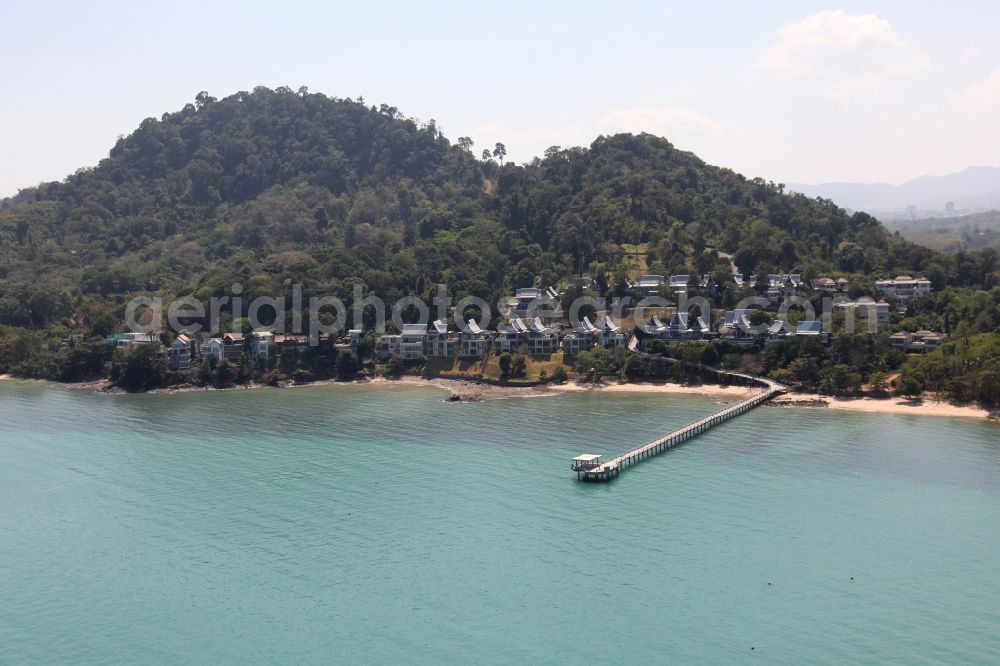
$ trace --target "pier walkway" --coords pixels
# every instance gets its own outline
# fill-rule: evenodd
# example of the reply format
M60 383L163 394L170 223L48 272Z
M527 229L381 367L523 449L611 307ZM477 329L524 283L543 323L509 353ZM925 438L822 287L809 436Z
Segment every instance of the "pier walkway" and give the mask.
M752 385L758 388L749 398L690 424L648 443L630 450L607 461L602 462L599 456L592 454L581 455L573 459L572 470L576 472L578 479L588 481L606 481L619 475L622 468L659 454L709 429L744 413L785 392L788 387L764 378L719 370L708 366L700 366L705 370Z

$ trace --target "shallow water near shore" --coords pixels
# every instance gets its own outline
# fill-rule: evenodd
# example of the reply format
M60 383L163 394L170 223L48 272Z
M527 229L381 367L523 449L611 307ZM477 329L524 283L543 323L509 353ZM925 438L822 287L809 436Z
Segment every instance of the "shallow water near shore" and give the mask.
M1000 662L1000 575L1000 425L970 420L800 409L758 409L626 471L611 484L578 484L567 467L579 453L615 454L718 409L719 401L695 395L585 393L468 403L447 403L443 390L408 386L343 386L166 395L104 395L35 383L3 382L0 393L0 663L576 663L600 659L618 663L980 663Z

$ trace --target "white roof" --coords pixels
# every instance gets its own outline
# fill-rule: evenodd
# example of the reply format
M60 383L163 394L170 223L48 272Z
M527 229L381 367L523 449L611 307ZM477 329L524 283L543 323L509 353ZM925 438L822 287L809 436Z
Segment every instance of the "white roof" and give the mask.
M584 454L573 458L573 462L595 462L600 459L601 455L591 454Z
M433 325L438 334L442 334L447 333L447 324L440 320L434 320Z
M476 321L473 319L469 319L467 323L469 331L477 336L483 332Z
M660 285L663 281L663 276L659 275L643 275L638 278L636 285L639 287L655 287Z
M422 335L426 334L426 325L422 324L404 324L402 332L405 335Z
M604 321L604 327L607 331L612 332L618 332L621 328L616 324L614 323L610 317L606 317Z
M541 297L541 290L536 288L520 288L516 290L516 298L521 299L533 299Z

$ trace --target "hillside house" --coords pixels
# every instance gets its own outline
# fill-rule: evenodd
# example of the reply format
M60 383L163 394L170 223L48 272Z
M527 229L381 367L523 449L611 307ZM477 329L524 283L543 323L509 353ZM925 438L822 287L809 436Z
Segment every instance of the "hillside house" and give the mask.
M660 291L664 282L664 276L660 275L641 275L633 286L636 297L641 298L660 295Z
M191 367L194 351L194 342L185 334L179 334L171 343L169 350L169 365L172 370L185 370Z
M691 275L672 275L670 278L670 288L672 294L677 295L686 294L691 283Z
M911 353L924 353L932 351L947 339L947 335L927 330L920 330L915 332L909 332L903 331L893 334L890 338L890 343L892 347Z
M213 338L202 341L199 348L199 352L202 358L212 359L216 363L220 362L224 357L224 348L223 341L218 338Z
M904 303L911 299L921 297L930 294L932 290L932 286L929 280L922 278L915 278L905 275L901 275L889 280L877 280L874 287L888 296L896 298L900 303Z

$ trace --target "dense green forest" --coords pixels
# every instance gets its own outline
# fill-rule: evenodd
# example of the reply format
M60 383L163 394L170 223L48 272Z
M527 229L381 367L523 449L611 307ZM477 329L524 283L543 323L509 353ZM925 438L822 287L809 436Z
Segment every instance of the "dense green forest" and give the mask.
M40 184L0 202L0 370L40 376L76 376L92 369L59 343L71 335L102 336L121 328L124 303L135 294L212 296L226 294L233 283L243 284L246 297L286 294L291 282L303 284L307 294L336 295L349 306L356 283L390 301L409 294L429 298L436 283L446 284L454 298L473 294L494 302L517 287L559 284L572 275L597 275L619 290L640 248L642 267L652 273L708 273L726 278L732 270L716 251L731 253L744 273L798 272L807 277L847 274L860 292L876 277L904 273L926 274L939 289L989 290L1000 282L994 249L945 255L906 241L863 212L849 215L829 201L784 193L784 186L713 166L651 134L600 136L588 148L552 148L526 165L506 162L504 146L476 146L464 136L451 143L433 121L418 123L393 107L281 88L259 88L220 99L201 93L180 111L145 120L133 133L118 140L107 158L58 182ZM992 314L978 328L992 332L999 323Z

